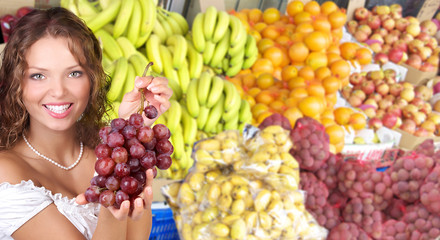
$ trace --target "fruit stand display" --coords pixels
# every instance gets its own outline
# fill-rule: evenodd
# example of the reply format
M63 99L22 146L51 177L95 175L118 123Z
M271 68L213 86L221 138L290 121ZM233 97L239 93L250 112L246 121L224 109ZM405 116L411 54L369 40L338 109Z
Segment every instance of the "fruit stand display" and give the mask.
M440 77L438 73L440 53L440 13L429 19L420 20L414 16L402 16L402 6L395 2L370 8L365 4L349 11L338 6L335 1L287 1L285 13L276 8L218 9L210 5L195 14L190 24L182 13L170 11L153 0L60 0L60 6L68 9L84 20L102 44L104 69L111 78L107 98L114 106L108 120L112 123L99 131L103 143L96 147L98 176L93 179L86 193L89 200L108 205L116 204L137 194L142 187L133 187L135 182L145 183L144 170L152 168L157 175L155 181L168 180L156 195L170 207L180 239L188 240L205 239L437 239L440 235L440 150L436 148L440 140ZM140 127L139 123L142 112L154 119L155 111L148 107L125 121L117 117L118 107L124 94L132 90L135 77L141 76L149 63L153 63L146 74L166 77L173 91L169 110L160 116L151 128ZM33 6L24 6L16 13L17 8L0 19L5 43L16 18L26 13ZM126 179L116 187L117 177ZM135 168L136 174L127 175Z

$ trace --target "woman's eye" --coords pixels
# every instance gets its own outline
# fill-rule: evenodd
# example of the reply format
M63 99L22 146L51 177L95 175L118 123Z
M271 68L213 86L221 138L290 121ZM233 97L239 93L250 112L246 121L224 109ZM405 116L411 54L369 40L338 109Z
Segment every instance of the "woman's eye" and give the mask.
M30 76L32 79L39 80L44 79L44 75L42 74L36 73L38 74L33 74Z
M82 74L82 72L80 71L75 71L71 73L70 72L69 77L73 77L76 78L81 76Z

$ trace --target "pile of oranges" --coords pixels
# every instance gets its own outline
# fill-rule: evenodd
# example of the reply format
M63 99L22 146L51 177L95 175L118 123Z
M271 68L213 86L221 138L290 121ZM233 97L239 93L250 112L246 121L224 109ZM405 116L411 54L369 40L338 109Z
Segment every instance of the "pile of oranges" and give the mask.
M259 57L251 69L244 70L229 80L234 83L241 93L243 98L250 102L254 119L254 124L258 124L273 113L280 113L287 117L293 126L298 118L305 116L313 117L330 129L328 132L331 139L339 139L345 135L342 125L337 123L334 112L338 91L348 84L348 79L354 62L361 64L371 63L372 54L369 50L356 44L340 44L343 33L343 27L346 22L346 15L344 10L339 8L333 1L324 2L321 6L317 1L310 1L305 4L301 1L295 0L288 3L285 15L275 8L269 8L263 11L256 9L244 9L238 12L230 12L241 20L251 35L255 37L259 51ZM334 152L341 152L343 144L332 144Z

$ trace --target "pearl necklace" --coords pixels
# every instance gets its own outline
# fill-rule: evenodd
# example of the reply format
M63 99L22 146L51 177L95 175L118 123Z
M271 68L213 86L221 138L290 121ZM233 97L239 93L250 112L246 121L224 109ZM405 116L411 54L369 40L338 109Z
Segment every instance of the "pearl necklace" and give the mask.
M56 166L65 170L69 170L73 168L78 164L82 157L83 153L83 144L84 143L80 142L80 153L77 160L71 165L68 167L63 166L60 164L51 159L40 153L34 148L32 146L28 141L23 133L23 138L29 148L37 155L48 161Z

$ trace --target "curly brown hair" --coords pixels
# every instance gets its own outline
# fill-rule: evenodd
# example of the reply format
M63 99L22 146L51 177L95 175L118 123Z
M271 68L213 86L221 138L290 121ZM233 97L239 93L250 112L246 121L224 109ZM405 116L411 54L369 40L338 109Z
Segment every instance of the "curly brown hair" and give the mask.
M90 147L96 146L99 142L98 132L101 127L107 124L104 120L108 110L111 108L106 99L106 87L110 79L105 73L102 66L102 53L99 42L91 31L82 20L64 8L56 7L45 10L35 10L22 17L16 24L3 52L3 61L0 70L0 150L11 149L29 126L29 115L23 103L22 96L22 88L21 84L28 67L25 56L30 47L37 41L46 36L66 38L71 52L88 75L91 85L89 101L82 118L76 123L77 138Z

